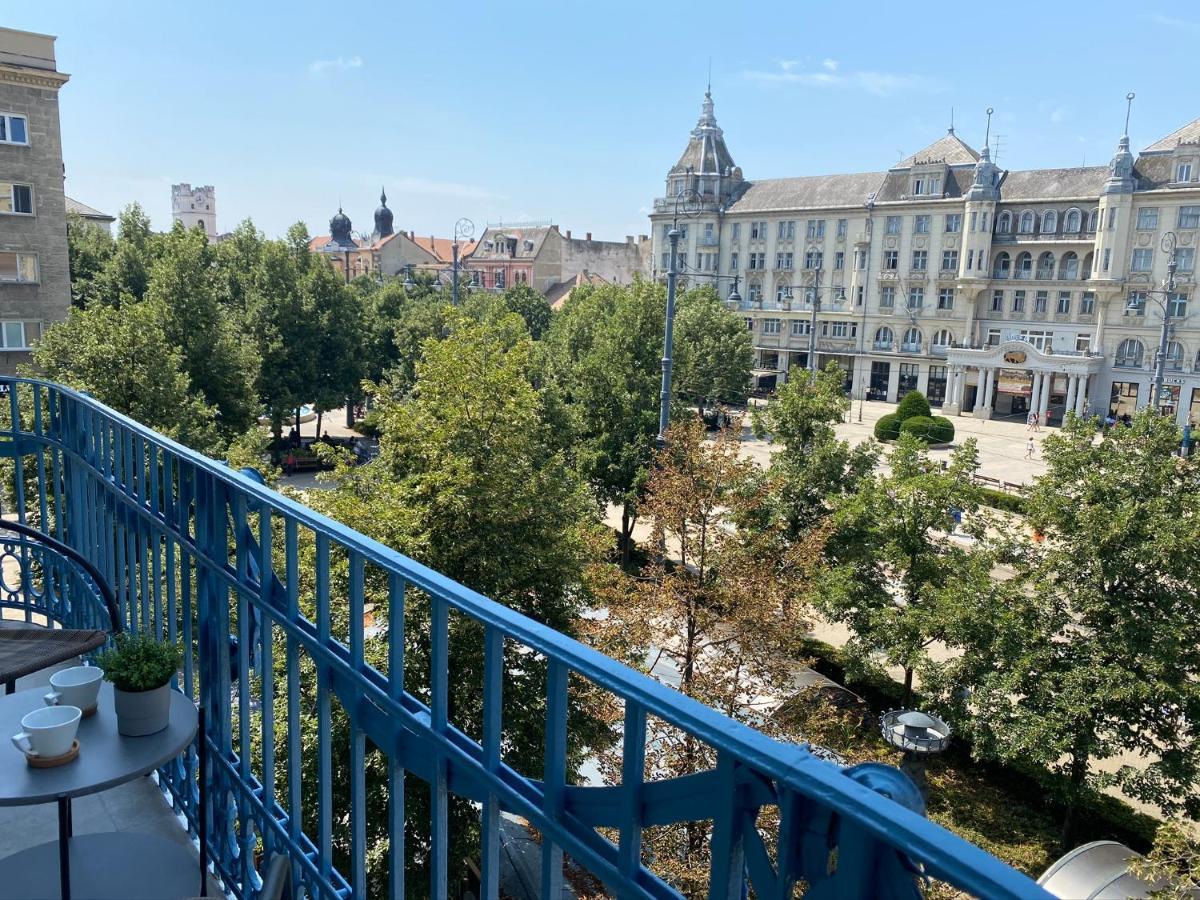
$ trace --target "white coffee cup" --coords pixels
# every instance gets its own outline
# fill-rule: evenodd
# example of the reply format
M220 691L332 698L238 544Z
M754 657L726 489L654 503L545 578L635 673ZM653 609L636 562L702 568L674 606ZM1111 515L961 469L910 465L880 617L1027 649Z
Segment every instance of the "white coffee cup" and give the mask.
M94 666L77 666L58 671L51 676L50 683L53 690L44 696L45 703L52 706L57 705L78 707L82 710L88 710L96 705L103 675L103 670Z
M76 735L82 712L77 706L51 706L38 709L24 716L21 721L22 732L11 737L14 747L28 755L47 758L62 756L70 750Z

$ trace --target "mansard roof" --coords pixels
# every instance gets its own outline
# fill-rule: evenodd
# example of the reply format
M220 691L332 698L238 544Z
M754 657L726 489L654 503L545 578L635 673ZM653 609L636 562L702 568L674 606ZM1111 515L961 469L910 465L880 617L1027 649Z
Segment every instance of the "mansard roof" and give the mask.
M1147 153L1169 152L1173 150L1180 144L1200 144L1200 118L1198 118L1176 130L1176 131L1145 148L1142 152Z
M729 208L729 213L739 213L810 208L814 209L861 206L879 189L885 179L885 173L875 172L775 179L751 182L743 193Z
M1108 166L1038 169L1005 172L1000 185L1001 202L1025 200L1031 201L1082 198L1098 198L1110 174Z
M973 165L979 158L979 154L951 131L941 138L923 149L907 157L891 168L896 169L903 169L926 163L943 163L949 165Z

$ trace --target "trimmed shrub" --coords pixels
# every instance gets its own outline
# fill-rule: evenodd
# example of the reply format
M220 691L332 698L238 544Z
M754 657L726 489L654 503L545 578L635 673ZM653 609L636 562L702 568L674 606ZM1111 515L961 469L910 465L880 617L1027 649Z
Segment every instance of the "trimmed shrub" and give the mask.
M953 442L955 434L955 428L953 423L949 418L942 416L934 416L930 418L933 424L930 430L930 443L949 443Z
M893 413L882 416L876 423L874 427L874 435L877 440L884 441L895 440L899 437L901 421L900 417L897 413Z
M981 502L985 505L1000 510L1025 515L1027 511L1026 497L987 487L978 487L981 497Z
M902 398L897 407L896 413L902 421L918 416L923 417L929 417L933 414L930 405L924 394L918 391L911 391Z
M928 416L913 416L904 419L900 426L900 432L906 434L910 434L926 443L931 442L930 433L935 427L934 420Z

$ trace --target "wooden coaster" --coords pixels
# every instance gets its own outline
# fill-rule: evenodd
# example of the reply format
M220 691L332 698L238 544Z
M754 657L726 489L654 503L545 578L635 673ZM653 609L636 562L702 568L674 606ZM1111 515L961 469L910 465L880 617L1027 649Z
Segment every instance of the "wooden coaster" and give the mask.
M72 747L67 752L59 756L43 758L38 756L32 756L27 753L25 753L28 765L35 768L51 768L64 765L72 761L77 758L80 749L78 740L73 740Z
M81 718L88 718L96 714L98 710L98 703L94 704L87 708L82 710L81 714Z

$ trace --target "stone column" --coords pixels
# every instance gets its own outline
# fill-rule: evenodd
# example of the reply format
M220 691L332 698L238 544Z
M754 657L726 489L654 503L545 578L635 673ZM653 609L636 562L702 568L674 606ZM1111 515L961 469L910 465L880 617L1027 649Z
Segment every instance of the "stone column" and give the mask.
M1088 389L1087 391L1089 377L1086 373L1077 377L1079 382L1075 400L1075 411L1078 415L1082 416L1084 412L1084 407L1087 401L1088 395Z
M1042 373L1037 371L1030 373L1033 375L1029 390L1029 413L1038 408L1038 397L1041 396L1042 384ZM1026 418L1030 417L1027 412Z
M1054 380L1054 372L1045 372L1043 379L1043 385L1041 393L1039 410L1040 418L1043 424L1045 423Z
M1078 381L1079 379L1077 375L1072 374L1068 376L1068 385L1064 408L1064 418L1067 411L1075 411L1077 390L1078 390Z
M983 370L983 399L978 411L978 417L982 419L990 419L992 414L992 408L994 396L995 368L990 367Z

